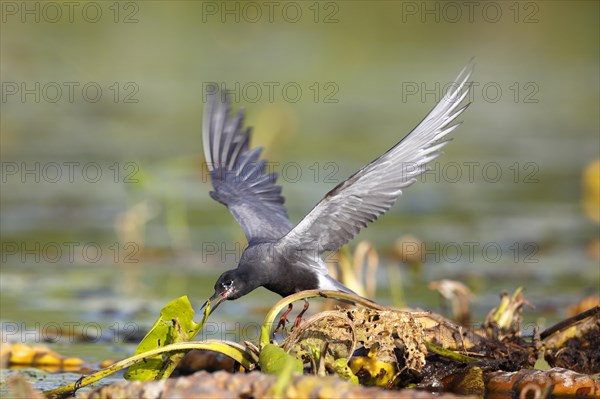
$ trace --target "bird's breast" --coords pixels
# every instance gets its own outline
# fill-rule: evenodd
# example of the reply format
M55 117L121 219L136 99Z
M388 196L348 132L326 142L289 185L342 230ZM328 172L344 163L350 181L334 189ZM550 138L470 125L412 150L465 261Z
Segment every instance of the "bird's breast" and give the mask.
M298 265L291 263L284 262L277 265L277 271L271 274L268 284L265 284L264 287L284 297L301 291L317 289L319 288L319 279L316 272L302 265Z

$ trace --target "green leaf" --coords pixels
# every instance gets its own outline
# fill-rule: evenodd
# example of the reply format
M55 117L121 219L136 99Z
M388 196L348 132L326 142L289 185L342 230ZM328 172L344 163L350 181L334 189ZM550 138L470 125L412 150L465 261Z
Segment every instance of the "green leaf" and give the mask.
M275 398L282 398L286 396L284 393L289 386L294 373L303 373L303 363L295 357L289 354L279 346L268 343L260 350L259 359L259 364L263 373L277 375L277 380L268 392L268 396Z
M169 303L163 308L157 321L138 346L135 353L137 355L174 343L191 341L201 329L207 318L210 306L206 306L203 321L199 325L193 321L194 311L186 295ZM185 353L175 353L168 357L158 356L148 357L144 362L133 365L124 376L126 380L140 380L144 381L168 378Z
M550 364L546 361L543 355L543 354L540 356L539 356L534 365L534 369L539 370L547 370L551 368Z
M288 369L301 373L303 372L303 363L295 357L289 354L284 350L278 346L273 344L266 344L261 350L259 356L259 364L263 372L268 374L279 375L284 370Z

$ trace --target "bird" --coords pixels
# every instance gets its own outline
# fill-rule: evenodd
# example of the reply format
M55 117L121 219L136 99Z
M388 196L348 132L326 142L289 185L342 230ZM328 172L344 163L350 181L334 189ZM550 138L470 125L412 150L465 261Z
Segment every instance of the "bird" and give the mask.
M300 222L294 225L288 217L281 188L276 182L278 175L274 172L266 173L267 161L260 158L262 147L250 148L251 128L243 126L245 110L241 107L233 116L226 91L213 90L208 94L202 124L203 149L213 188L209 194L213 199L227 207L242 229L247 239L247 244L236 267L221 274L214 286L214 293L200 309L211 303L210 314L225 300L236 300L261 286L284 297L306 290L332 290L354 294L354 292L329 275L323 257L345 245L365 227L391 208L405 189L416 182L418 176L428 170L427 164L441 155L440 150L452 140L447 137L463 123L456 120L471 104L466 100L472 85L469 80L473 72L473 66L470 61L461 71L442 98L417 126L386 152L360 169L327 193ZM282 322L291 309L291 305L282 317ZM309 305L307 301L299 318Z

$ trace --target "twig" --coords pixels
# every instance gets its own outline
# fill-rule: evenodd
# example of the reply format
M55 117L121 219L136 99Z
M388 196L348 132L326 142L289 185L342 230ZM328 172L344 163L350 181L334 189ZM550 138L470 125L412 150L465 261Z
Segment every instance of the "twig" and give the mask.
M573 324L588 317L595 315L600 314L600 305L593 308L566 319L552 326L545 330L540 334L540 338L543 340L548 337L559 331L571 326Z

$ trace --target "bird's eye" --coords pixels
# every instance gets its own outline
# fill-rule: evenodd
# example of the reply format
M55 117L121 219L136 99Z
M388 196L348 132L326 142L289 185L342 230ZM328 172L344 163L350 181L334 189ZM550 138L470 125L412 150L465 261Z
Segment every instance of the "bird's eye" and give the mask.
M222 284L224 288L229 289L233 286L233 280L228 280Z

